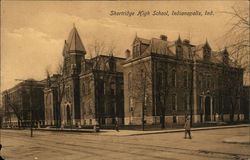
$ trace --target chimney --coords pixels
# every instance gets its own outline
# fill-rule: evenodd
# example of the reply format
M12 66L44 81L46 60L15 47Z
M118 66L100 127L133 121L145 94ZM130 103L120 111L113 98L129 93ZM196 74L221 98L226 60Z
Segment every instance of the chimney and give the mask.
M166 41L167 41L167 38L169 38L165 35L160 35L160 39Z
M185 39L182 41L186 44L190 44L190 40Z
M126 59L130 57L130 53L131 53L129 49L126 49L125 51Z

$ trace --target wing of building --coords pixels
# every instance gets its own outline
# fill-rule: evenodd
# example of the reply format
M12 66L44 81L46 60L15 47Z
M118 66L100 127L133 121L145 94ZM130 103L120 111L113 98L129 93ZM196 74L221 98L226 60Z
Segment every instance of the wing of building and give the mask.
M132 54L128 51L125 53L127 58L123 66L124 78L125 124L131 124L138 125L143 123L150 124L161 124L164 128L166 124L170 126L183 124L186 116L191 116L193 122L198 123L222 121L242 120L244 116L240 107L240 98L243 82L243 69L238 67L229 59L229 55L227 49L217 52L213 51L207 40L204 44L196 45L192 45L189 40L181 40L180 35L176 41L168 41L167 36L161 34L160 38L145 39L135 36L132 46Z
M45 108L46 125L59 125L60 127L85 126L96 125L94 124L106 125L115 124L116 122L123 123L124 116L123 87L123 72L122 63L125 59L113 56L98 55L98 56L89 59L85 58L86 51L78 32L74 26L69 35L69 38L65 42L63 50L64 63L62 67L62 75L56 79L52 76L47 79L50 79L49 84L45 89Z

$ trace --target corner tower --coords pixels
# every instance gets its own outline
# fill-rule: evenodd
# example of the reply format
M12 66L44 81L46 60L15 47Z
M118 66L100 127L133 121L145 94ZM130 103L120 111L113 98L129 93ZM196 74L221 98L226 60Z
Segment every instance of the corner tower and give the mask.
M85 57L86 51L81 39L75 26L76 25L74 25L71 31L67 40L65 40L64 49L63 48L64 64L64 73L62 74L69 76L73 74L79 74L80 72L81 64L81 60L86 58Z
M79 79L79 75L81 72L81 61L85 59L86 50L85 49L81 39L77 30L75 26L74 25L69 35L67 40L65 40L63 51L64 62L63 67L63 74L62 72L63 79L62 84L63 92L63 99L61 103L62 124L67 126L78 125L80 120L80 92Z

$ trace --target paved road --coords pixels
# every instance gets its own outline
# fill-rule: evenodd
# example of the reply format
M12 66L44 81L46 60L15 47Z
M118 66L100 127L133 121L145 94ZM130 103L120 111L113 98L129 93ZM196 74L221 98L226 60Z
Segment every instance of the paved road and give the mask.
M36 159L45 160L102 160L111 160L115 159L124 160L175 160L203 160L218 159L228 160L245 159L250 158L250 145L246 144L228 143L224 143L223 140L237 137L245 136L249 134L249 128L236 128L216 130L199 131L193 132L193 139L183 139L183 133L171 133L150 135L130 136L110 136L91 133L70 133L39 131L34 131L34 137L29 137L29 130L22 131L14 130L1 130L1 142L3 145L2 156L8 160L32 160Z

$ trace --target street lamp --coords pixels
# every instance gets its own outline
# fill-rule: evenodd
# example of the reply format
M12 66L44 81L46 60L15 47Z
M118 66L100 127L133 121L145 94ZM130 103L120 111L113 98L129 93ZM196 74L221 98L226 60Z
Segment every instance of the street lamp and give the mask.
M32 107L33 103L32 105L32 98L31 98L33 86L32 87L33 80L27 80L19 79L15 79L16 81L29 82L30 82L30 95L29 99L30 103L30 137L33 137L33 114L32 111L33 113Z

